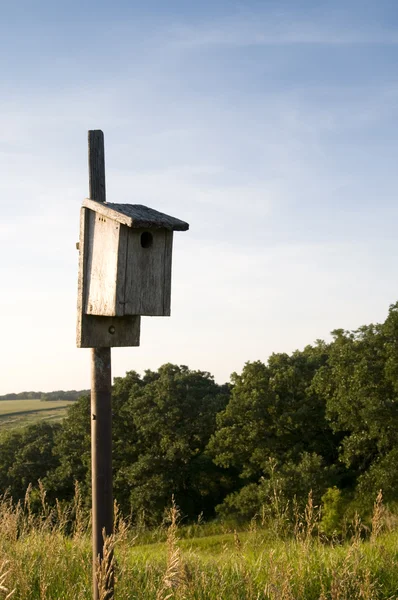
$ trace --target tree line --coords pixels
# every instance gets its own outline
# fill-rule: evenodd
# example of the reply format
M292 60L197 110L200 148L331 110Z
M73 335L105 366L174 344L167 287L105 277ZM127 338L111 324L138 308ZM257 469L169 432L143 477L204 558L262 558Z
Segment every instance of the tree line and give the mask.
M311 490L316 503L332 504L333 511L370 510L378 491L382 488L385 501L393 506L398 500L398 482L395 474L398 466L398 303L391 306L385 323L364 326L354 331L334 330L330 342L319 341L293 353L275 353L265 362L248 362L240 373L234 373L229 383L219 386L210 373L171 364L164 365L156 371L148 370L141 376L133 370L113 381L113 450L114 494L122 511L151 524L159 523L173 495L186 519L221 517L248 520L266 508L276 496L287 505L304 505ZM27 486L42 481L49 501L69 502L73 498L75 481L79 481L87 507L90 503L90 401L87 393L69 408L67 417L59 424L41 423L3 435L0 441L0 492L8 491L15 500L23 500Z
M28 399L32 400L35 399L47 401L54 400L69 400L73 401L90 392L90 390L79 390L81 391L73 390L57 390L59 391L47 392L40 392L28 391L17 393L11 393L0 395L0 401L5 400L24 400Z

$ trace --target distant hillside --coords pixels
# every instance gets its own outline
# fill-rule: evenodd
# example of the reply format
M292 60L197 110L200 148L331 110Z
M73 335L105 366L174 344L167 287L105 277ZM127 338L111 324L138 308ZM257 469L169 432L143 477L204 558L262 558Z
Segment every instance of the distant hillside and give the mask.
M50 392L33 392L33 391L17 393L10 393L0 396L0 401L5 400L29 400L36 399L52 401L57 400L76 400L81 396L89 394L91 390L71 390L67 391L61 390Z

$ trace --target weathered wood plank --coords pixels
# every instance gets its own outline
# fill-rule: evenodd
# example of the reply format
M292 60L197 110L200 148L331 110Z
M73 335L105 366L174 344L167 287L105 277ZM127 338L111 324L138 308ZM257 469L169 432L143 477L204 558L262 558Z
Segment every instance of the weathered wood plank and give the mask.
M85 262L86 250L85 245L87 244L86 231L88 226L87 222L88 218L88 210L84 208L81 208L80 213L80 231L78 247L79 253L78 278L77 316L77 347L82 347L83 325L83 320L85 301L85 292L84 288L85 276L85 271L86 267Z
M140 342L140 316L127 316L105 317L85 314L84 280L87 275L87 267L84 259L87 255L87 248L84 247L87 243L88 221L88 210L84 208L81 209L80 230L79 254L78 294L77 313L77 347L82 348L139 346Z
M143 205L135 204L134 205L126 204L102 203L87 198L83 200L83 206L92 210L104 216L115 220L130 227L135 228L151 229L162 228L175 231L185 231L189 229L189 224L181 220Z
M105 316L116 316L116 293L117 279L120 224L104 217L97 213L89 210L88 227L88 235L86 271L87 275L86 281L87 295L85 305L86 314Z
M88 154L89 176L89 182L90 198L98 202L106 202L105 172L105 163L104 140L104 136L102 130L90 130L88 133Z
M165 234L164 266L163 293L163 316L170 316L171 312L171 291L172 269L172 258L173 236L173 231L166 231Z
M83 315L83 330L81 338L81 347L91 348L96 347L119 347L140 346L140 316L108 317L104 317L93 315Z
M164 256L166 229L151 230L152 242L151 247L141 247L141 236L146 230L133 230L128 231L127 262L125 296L125 315L133 315L164 316Z
M109 203L99 203L87 198L83 200L82 206L86 207L93 211L106 217L114 220L129 227L133 227L133 221L132 217L112 208L116 205L109 206Z
M126 275L128 255L127 257L128 237L129 229L124 225L119 224L120 230L118 252L117 275L115 305L115 314L118 316L124 316L125 312Z

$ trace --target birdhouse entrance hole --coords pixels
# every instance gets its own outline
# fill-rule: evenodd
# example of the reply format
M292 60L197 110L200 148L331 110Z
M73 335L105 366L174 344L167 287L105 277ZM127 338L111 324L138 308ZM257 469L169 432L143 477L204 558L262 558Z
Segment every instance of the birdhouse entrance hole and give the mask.
M141 234L141 247L145 248L149 248L152 246L153 242L153 237L151 233L147 231L146 231Z

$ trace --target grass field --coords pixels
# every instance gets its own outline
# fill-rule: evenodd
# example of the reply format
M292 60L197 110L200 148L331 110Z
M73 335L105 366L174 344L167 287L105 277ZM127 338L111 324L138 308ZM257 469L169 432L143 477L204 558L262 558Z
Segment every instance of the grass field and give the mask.
M346 541L322 539L316 532L316 521L304 516L295 534L282 538L266 527L258 527L253 523L243 531L232 531L219 524L217 534L214 525L200 525L179 529L177 512L171 511L168 527L152 532L143 532L130 527L122 520L117 520L116 534L108 540L108 551L114 550L115 561L116 597L120 600L398 600L398 531L395 518L385 518L379 504L370 532L365 533L358 520L355 524L352 537ZM29 500L24 507L12 505L9 500L0 501L0 598L12 597L16 600L89 600L91 596L91 545L87 523L78 520L67 537L64 530L70 526L69 516L59 505L53 513L46 504L44 490L41 491L43 513L34 517L29 509ZM100 595L100 600L108 598L105 585Z
M66 415L67 407L71 405L74 401L49 401L25 399L17 400L4 400L0 401L0 432L31 424L40 420L49 420L52 422L59 421Z

